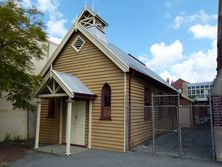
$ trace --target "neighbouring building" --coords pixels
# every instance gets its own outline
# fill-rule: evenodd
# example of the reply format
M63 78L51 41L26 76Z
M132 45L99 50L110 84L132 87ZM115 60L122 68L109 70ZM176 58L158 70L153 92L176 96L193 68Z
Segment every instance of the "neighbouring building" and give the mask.
M182 79L178 79L178 80L170 84L174 87L185 96L190 97L188 98L192 99L195 104L209 104L209 96L213 83L211 82L202 82L190 83Z
M212 86L212 82L201 82L197 83L188 83L187 86L187 93L188 97L194 100L194 102L199 103L209 103L209 97Z
M45 81L36 93L36 98L38 98L38 105L36 131L35 148L38 149L40 144L66 144L65 154L70 156L70 144L84 147L125 152L135 146L148 140L152 136L151 109L145 115L144 105L151 106L151 94L178 94L178 91L166 82L159 76L134 57L110 43L105 32L105 28L109 25L94 11L87 7L85 7L56 50L44 67L41 73ZM164 110L161 111L157 121L164 122L162 129L172 126L172 119L177 119L173 116L167 119L163 119L163 114ZM142 106L137 109L132 109L131 106Z
M2 141L6 138L16 139L20 138L21 139L34 138L35 134L36 113L20 109L13 109L12 103L8 101L4 98L0 98L0 141ZM39 74L43 67L45 65L49 58L55 50L57 48L58 44L54 43L55 42L48 41L48 52L47 52L45 57L41 60L32 59L32 62L34 66L34 74Z
M213 87L211 92L212 98L213 116L214 136L215 145L216 159L220 161L222 161L222 1L220 0L219 0L218 17L218 24L217 49L217 74L216 78L213 83Z
M188 96L187 88L187 84L188 84L190 83L180 78L176 81L171 83L172 86L175 87L175 88L186 96Z

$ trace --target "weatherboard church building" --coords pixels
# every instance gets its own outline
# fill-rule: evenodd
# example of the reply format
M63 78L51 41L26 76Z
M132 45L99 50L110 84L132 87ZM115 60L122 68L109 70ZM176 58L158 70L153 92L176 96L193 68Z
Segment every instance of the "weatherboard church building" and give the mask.
M138 106L151 105L151 93L160 94L166 93L177 94L176 89L171 86L136 58L109 42L105 30L108 25L96 12L87 7L85 7L56 50L44 67L41 74L44 78L44 82L34 96L38 99L37 120L36 127L35 148L38 149L40 144L65 144L67 148L63 151L66 155L70 155L70 145L74 145L91 149L92 148L125 152L135 146L148 140L152 135L151 129L152 125L151 120L151 113L149 110L146 115L144 108L133 110L129 106ZM172 126L172 118L161 120L160 116L160 121L165 122L163 126Z

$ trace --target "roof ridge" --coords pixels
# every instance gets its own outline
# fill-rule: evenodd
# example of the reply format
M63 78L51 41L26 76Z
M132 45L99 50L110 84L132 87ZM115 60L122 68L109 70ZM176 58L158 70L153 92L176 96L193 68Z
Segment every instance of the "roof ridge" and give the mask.
M129 53L127 54L130 56L143 65L146 66L145 64L135 57Z

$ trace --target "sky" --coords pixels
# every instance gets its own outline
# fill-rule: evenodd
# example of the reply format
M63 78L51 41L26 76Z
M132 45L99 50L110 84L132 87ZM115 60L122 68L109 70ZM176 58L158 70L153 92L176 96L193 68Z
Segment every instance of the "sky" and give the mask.
M106 33L110 42L116 45L126 52L131 54L136 57L144 63L151 69L161 76L165 81L168 77L172 81L176 81L179 77L191 83L196 82L212 81L215 77L216 73L216 61L217 51L216 47L217 33L217 24L218 0L142 0L138 1L134 0L84 0L23 0L24 7L34 5L44 14L44 21L46 25L49 39L55 42L59 43L65 35L86 4L88 6L94 9L109 25L106 29Z

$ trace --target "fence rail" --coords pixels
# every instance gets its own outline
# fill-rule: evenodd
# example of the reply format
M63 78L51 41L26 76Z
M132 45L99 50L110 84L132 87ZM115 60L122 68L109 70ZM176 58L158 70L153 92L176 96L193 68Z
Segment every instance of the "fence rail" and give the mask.
M131 111L132 116L134 114L138 117L144 116L144 121L143 123L135 121L131 123L133 133L135 131L134 127L141 125L140 129L147 129L147 133L145 130L141 135L139 132L132 134L132 140L135 145L138 143L134 142L138 140L136 134L138 133L138 138L143 138L143 134L146 138L142 139L146 142L142 145L136 146L136 150L142 149L144 151L150 152L154 154L161 154L181 157L196 158L213 159L214 151L212 143L212 116L211 105L181 105L176 96L171 97L169 96L152 96L152 105L148 106L137 105L128 107ZM167 98L168 101L165 101L164 98Z

